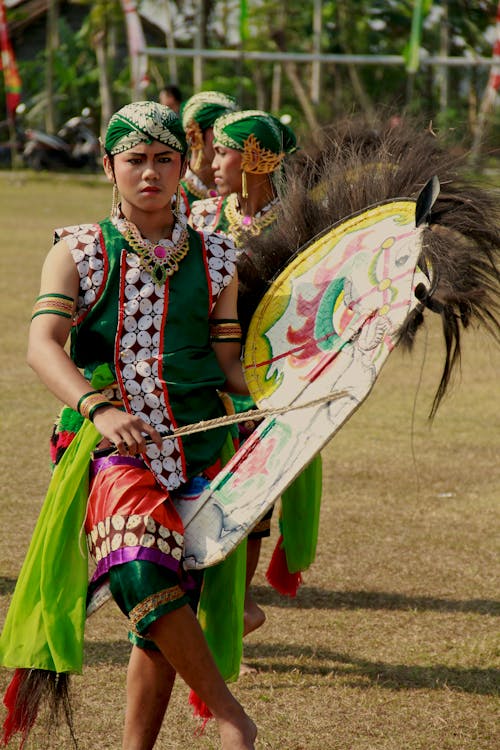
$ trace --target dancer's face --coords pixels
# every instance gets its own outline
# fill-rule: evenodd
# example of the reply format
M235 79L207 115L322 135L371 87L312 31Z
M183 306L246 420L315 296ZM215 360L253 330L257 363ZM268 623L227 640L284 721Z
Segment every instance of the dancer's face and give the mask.
M214 181L220 195L225 196L231 193L241 193L242 185L241 168L242 154L239 150L228 148L216 142L214 146L215 155L212 164L212 168L214 172Z
M115 180L121 197L122 209L127 216L127 207L149 212L161 211L170 206L171 197L175 194L181 174L182 164L182 154L155 140L150 144L142 143L138 144L129 150L115 155L112 164L108 157L104 156L104 167L106 174L111 181Z

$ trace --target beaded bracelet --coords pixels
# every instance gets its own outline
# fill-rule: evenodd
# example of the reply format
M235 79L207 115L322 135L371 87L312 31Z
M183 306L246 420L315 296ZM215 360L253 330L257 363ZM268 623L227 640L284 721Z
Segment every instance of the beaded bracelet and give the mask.
M112 406L112 403L98 391L92 391L83 395L79 400L77 406L77 410L83 417L93 421L93 418L96 411L104 406Z

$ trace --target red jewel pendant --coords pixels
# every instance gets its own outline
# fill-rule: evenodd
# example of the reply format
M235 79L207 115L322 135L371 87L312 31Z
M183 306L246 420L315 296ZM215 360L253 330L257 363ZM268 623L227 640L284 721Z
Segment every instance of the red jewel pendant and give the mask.
M242 225L245 226L249 226L252 222L252 217L251 217L247 215L242 218Z
M153 252L156 257L160 259L164 259L166 256L166 248L161 245L157 245L156 247L155 245Z

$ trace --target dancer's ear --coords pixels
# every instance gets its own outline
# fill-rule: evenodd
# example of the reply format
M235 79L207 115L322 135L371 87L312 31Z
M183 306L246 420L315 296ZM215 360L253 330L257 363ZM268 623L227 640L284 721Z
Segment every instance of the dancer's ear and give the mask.
M113 158L107 151L103 156L103 167L105 174L107 178L110 182L115 183L114 167L113 162Z

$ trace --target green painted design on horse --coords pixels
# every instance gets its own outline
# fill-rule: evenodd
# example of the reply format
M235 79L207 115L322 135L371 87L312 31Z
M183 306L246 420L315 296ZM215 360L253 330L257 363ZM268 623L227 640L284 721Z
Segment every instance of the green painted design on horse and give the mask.
M378 278L377 273L377 267L380 257L384 252L382 248L378 252L373 254L373 258L369 264L368 267L367 273L369 280L373 286L377 285L381 279Z
M318 307L314 330L314 336L319 348L326 351L333 349L339 338L333 327L333 316L336 302L344 288L345 277L333 281L326 290L322 298Z
M277 389L281 383L283 376L279 375L275 372L271 375L268 374L272 366L272 362L273 354L272 347L270 339L266 335L267 331L276 323L273 321L266 331L263 331L262 336L262 340L265 344L267 357L266 358L269 363L265 369L265 374L264 379L266 383L271 383L272 385L273 391Z
M280 448L287 445L292 436L292 428L287 424L276 420L273 416L260 434L258 442L262 443L270 431L275 442L270 452L266 458L266 464L261 466L262 473L261 482L265 481L265 469L268 464L272 465L275 461L277 456L281 456ZM236 470L229 472L224 476L215 485L216 479L212 483L213 490L217 492L217 500L222 506L234 504L234 490L232 486L233 481L240 478L240 473ZM245 482L249 481L255 484L257 474L253 472L247 479L240 484L244 488ZM235 468L239 469L239 463Z

